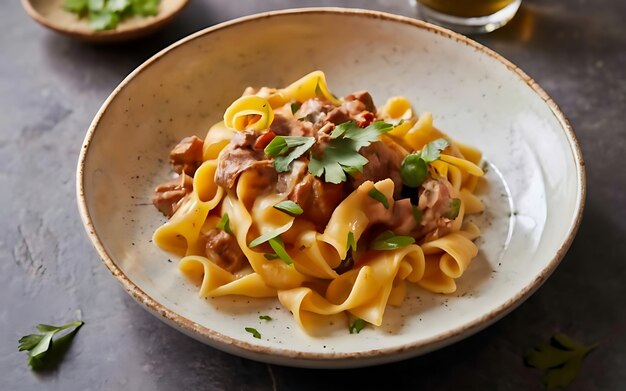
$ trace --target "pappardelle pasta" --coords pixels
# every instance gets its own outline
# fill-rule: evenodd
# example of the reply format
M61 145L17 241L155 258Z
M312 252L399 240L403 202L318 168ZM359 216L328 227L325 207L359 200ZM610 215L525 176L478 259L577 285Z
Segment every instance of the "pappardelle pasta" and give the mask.
M378 110L368 92L360 91L338 99L329 90L323 72L314 71L284 88L250 88L225 111L224 120L211 127L204 140L194 136L183 139L169 154L177 178L157 187L153 203L170 219L155 231L153 241L162 249L180 255L179 271L198 286L201 298L234 295L253 297L275 297L290 311L301 328L310 333L330 316L345 315L380 327L386 305L401 306L407 284L416 284L434 293L454 293L456 282L479 251L473 240L480 235L477 225L464 221L465 215L482 212L484 207L474 192L481 175L481 152L451 139L433 126L430 113L416 115L406 97L392 97Z

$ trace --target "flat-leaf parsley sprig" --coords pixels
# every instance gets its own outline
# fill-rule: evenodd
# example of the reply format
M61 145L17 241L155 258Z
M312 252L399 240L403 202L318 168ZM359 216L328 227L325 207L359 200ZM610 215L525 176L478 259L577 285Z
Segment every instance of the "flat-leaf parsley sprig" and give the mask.
M83 321L77 321L61 326L57 326L42 324L36 326L37 330L42 334L32 334L24 336L18 340L18 347L19 351L28 351L28 364L34 369L39 369L48 364L47 359L54 353L55 347L63 342L68 343L73 337L78 330L84 323ZM61 331L72 328L73 330L55 341L53 341L53 337Z
M549 344L541 344L530 351L524 356L524 361L527 366L533 367L545 371L543 379L546 389L551 390L561 387L567 387L577 376L581 369L583 360L589 353L595 349L597 345L586 346L575 342L563 334L556 334L551 339Z
M394 126L383 121L377 121L364 128L360 128L355 122L346 122L336 126L330 135L330 139L324 147L320 156L316 156L311 150L316 141L314 137L286 136L277 136L265 147L264 151L267 156L274 158L274 166L277 172L285 172L290 170L292 162L310 151L310 159L308 167L309 172L317 177L323 178L325 182L337 184L347 180L346 173L351 174L358 172L363 172L364 165L368 163L368 159L359 153L360 149L369 145L374 142L379 141L381 135L392 130Z
M393 125L382 121L378 121L371 124L365 128L359 128L357 124L353 122L348 122L338 125L333 131L330 136L330 140L323 150L322 155L318 156L311 155L311 159L308 168L310 173L318 177L323 177L326 182L337 184L347 180L346 173L351 174L358 172L363 172L364 165L368 163L368 159L361 155L358 151L363 147L369 146L372 143L378 141L381 135L390 131L393 129Z

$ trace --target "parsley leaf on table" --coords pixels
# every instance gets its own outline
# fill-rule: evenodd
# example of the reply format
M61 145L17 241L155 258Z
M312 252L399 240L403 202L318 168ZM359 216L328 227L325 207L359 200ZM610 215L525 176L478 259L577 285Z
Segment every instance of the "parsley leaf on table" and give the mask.
M28 364L34 369L39 369L46 365L45 358L52 354L55 346L60 343L62 339L68 343L78 330L85 322L79 321L60 326L56 326L40 324L35 327L43 334L30 334L19 339L18 351L28 351L29 355ZM70 328L75 328L71 332L60 338L54 344L53 337L61 331Z
M586 346L576 343L564 334L556 334L551 339L549 344L542 344L527 353L524 358L524 363L528 366L543 370L545 370L543 380L547 390L551 390L568 386L577 376L581 368L584 359L597 345Z

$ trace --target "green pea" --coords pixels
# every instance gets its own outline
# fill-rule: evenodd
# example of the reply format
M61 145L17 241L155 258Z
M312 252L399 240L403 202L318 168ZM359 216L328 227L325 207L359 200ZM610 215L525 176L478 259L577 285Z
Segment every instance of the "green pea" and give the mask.
M410 154L405 157L400 168L400 172L404 186L405 185L412 188L418 188L425 180L428 174L427 163L421 158L419 154Z

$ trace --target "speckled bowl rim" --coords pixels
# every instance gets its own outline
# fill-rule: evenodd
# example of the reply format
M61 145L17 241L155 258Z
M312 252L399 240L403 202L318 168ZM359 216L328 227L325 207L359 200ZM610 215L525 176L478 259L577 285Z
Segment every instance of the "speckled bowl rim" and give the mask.
M59 33L84 41L98 43L126 41L144 36L164 26L171 21L188 5L190 0L183 0L178 7L172 10L168 13L158 13L153 19L146 23L127 29L124 28L120 29L86 32L80 29L64 26L58 23L53 19L44 17L31 3L31 0L21 0L22 6L28 15L42 26Z
M447 345L470 335L490 325L514 309L539 288L555 269L571 245L580 224L585 201L586 183L583 157L576 137L567 119L549 95L531 78L512 63L490 49L462 35L428 23L410 18L382 12L368 10L325 7L323 8L305 8L274 11L242 17L207 28L191 35L173 44L158 53L137 68L120 83L107 99L95 117L86 135L79 158L77 172L77 195L79 211L90 240L108 269L134 298L152 312L180 326L183 332L191 336L198 335L210 339L218 345L233 346L250 352L262 357L277 356L296 359L292 364L298 367L298 362L307 361L361 360L375 364L373 358L381 358L379 362L395 361L393 355L401 359L428 352ZM547 265L532 282L505 303L483 316L465 324L429 338L398 346L361 352L347 353L325 353L307 352L256 345L232 338L198 324L180 315L156 301L129 279L119 268L105 249L92 223L84 195L84 168L91 142L100 119L110 103L116 96L133 78L156 62L174 48L216 31L251 22L276 16L297 15L303 14L324 14L345 15L379 19L396 23L400 23L429 31L471 47L499 61L515 74L544 100L564 130L577 165L577 195L575 215L571 222L567 236L554 256ZM353 366L359 366L358 362Z

